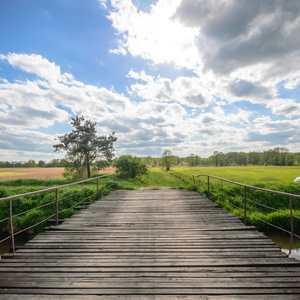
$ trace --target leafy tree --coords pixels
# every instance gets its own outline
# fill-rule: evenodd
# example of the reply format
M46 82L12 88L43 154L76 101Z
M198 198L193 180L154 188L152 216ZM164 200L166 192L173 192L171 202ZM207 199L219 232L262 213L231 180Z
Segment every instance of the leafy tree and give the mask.
M195 165L195 154L190 154L188 158L188 163L190 167L194 167Z
M115 166L120 177L127 178L134 178L138 176L140 176L147 173L147 169L146 164L142 162L142 160L136 157L132 157L131 155L123 155L117 159L114 165Z
M65 159L54 159L47 163L46 162L46 167L68 167L73 164L71 163L67 159L63 158Z
M45 167L46 164L45 161L41 160L38 162L38 167Z
M173 156L173 155L172 151L168 150L165 150L162 156L162 167L165 167L167 172L168 170L169 172L171 165L171 160Z
M67 158L72 161L75 169L80 170L80 175L83 176L82 169L86 167L87 177L91 177L91 164L96 161L103 161L101 160L111 161L114 154L113 144L118 138L114 136L114 132L107 137L106 135L98 136L96 134L96 122L91 122L90 120L86 120L83 116L77 116L72 119L70 123L75 129L70 132L58 137L59 143L53 146L56 152L67 151Z
M223 154L222 152L214 151L213 155L213 159L215 163L215 165L216 167L221 164L221 158Z
M30 168L36 167L36 164L34 160L29 160L27 163L27 167Z
M248 154L249 162L250 164L254 165L258 165L260 160L260 156L259 153L255 152L251 152Z

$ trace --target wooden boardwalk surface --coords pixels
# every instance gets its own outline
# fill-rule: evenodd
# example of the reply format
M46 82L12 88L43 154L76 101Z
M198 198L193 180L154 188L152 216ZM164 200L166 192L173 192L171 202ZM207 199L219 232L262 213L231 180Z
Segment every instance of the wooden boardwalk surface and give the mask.
M300 262L286 257L274 243L252 228L244 226L240 220L224 211L198 193L182 190L146 190L142 191L117 191L90 205L86 210L82 210L59 226L37 236L18 251L17 257L0 261L0 299L173 299L300 299Z

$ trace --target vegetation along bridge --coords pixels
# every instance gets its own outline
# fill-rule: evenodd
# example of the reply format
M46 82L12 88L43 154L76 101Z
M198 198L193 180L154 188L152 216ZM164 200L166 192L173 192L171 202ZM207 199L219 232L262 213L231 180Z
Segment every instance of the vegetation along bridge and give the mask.
M271 241L252 227L244 224L237 218L223 210L207 198L194 191L180 190L139 190L137 191L115 191L94 202L58 226L38 235L17 251L12 259L1 259L0 264L0 299L271 299L300 299L300 262L287 256Z

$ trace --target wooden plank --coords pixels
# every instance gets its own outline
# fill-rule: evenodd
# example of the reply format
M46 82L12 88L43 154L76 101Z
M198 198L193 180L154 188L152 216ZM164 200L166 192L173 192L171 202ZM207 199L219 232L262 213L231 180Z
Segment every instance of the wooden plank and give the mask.
M230 274L230 278L243 278L250 279L255 278L261 279L266 278L270 281L286 281L290 279L293 281L298 281L300 277L300 271L281 271L263 272L263 270L255 272L234 272L214 272L210 271L202 272L187 272L171 271L144 272L138 271L134 272L130 271L121 271L123 272L110 271L106 269L99 272L84 271L80 272L68 272L68 270L61 272L42 272L33 273L32 270L24 271L22 270L12 274L0 273L0 280L19 280L33 278L41 279L44 278L47 280L52 278L56 279L61 278L78 278L82 279L89 278L95 278L99 279L106 278L154 278L184 278L188 279L193 278L210 278L214 280L217 278L227 278Z
M135 287L137 288L112 289L108 288L98 289L89 288L85 289L68 288L60 289L46 289L35 288L37 289L29 288L25 289L15 288L0 289L1 298L5 300L4 294L15 294L24 295L28 294L32 295L54 295L57 297L63 295L87 295L106 296L109 300L111 295L154 295L161 296L157 299L165 299L165 295L175 295L184 299L184 295L222 295L221 299L226 299L227 295L236 295L239 297L242 295L255 295L256 299L260 299L260 295L266 295L273 297L273 295L281 295L285 298L287 294L298 295L300 294L300 288L263 288L259 289L227 288L222 289L216 288L189 288L185 289L181 288L141 288Z
M256 278L249 279L245 278L220 278L216 279L208 278L128 278L102 278L101 280L90 278L86 279L74 278L61 279L49 278L44 279L42 278L29 279L25 279L14 281L2 279L0 285L1 289L8 289L12 288L25 289L31 288L32 289L103 289L154 289L158 290L169 289L178 289L179 285L182 290L196 289L199 294L200 289L217 289L221 290L230 289L238 289L249 290L245 293L251 293L250 289L285 289L289 290L296 289L300 290L299 278L293 280L292 278L277 280L275 279L271 281L267 278L260 279Z
M237 295L239 296L231 295L222 296L206 295L203 296L199 295L186 295L182 296L174 295L163 295L163 300L176 300L180 299L191 300L226 300L249 299L256 300L258 299L258 295ZM111 300L152 300L162 299L161 295L110 295L109 298ZM56 300L58 296L54 295L40 295L29 294L25 295L22 295L22 299L37 300ZM99 300L108 299L106 295L87 295L72 295L71 299L93 300ZM299 300L298 294L292 295L293 294L285 295L276 295L272 294L272 300ZM20 294L10 294L9 295L5 295L5 299L10 300L20 300ZM260 294L259 299L264 300L269 300L271 296ZM70 295L59 295L59 299L63 300L70 299Z

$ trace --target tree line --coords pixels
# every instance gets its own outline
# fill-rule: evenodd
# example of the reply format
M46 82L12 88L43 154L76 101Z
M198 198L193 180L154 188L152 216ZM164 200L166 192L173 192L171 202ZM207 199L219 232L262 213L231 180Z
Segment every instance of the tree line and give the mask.
M40 167L44 168L45 167L64 167L68 166L69 162L65 159L54 159L49 162L43 161L45 160L40 160L36 161L32 159L31 159L27 161L0 161L0 168L25 168Z
M224 153L215 151L212 155L207 158L203 158L195 154L191 154L186 157L180 157L175 155L170 151L168 156L156 157L146 156L139 159L148 166L155 167L164 167L166 159L171 166L177 165L194 167L201 166L230 166L253 165L295 166L300 165L300 152L293 153L288 151L285 147L278 148L271 149L261 152L234 152ZM37 161L33 160L23 161L0 161L0 168L10 168L17 167L15 168L38 167L70 167L70 161L64 158L65 159L54 159L49 162L41 160ZM115 158L106 166L112 166L119 158Z
M256 152L254 151L246 153L247 152L234 152L224 153L216 151L210 156L207 158L203 158L195 154L191 154L186 157L180 157L172 154L172 152L166 155L166 150L161 157L157 158L149 156L140 158L142 161L149 166L156 167L166 167L166 162L172 165L178 165L194 167L201 166L235 166L258 165L264 165L287 166L300 165L300 152L294 153L289 152L288 148L282 147L276 147L278 148L271 149L261 152Z

